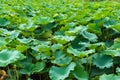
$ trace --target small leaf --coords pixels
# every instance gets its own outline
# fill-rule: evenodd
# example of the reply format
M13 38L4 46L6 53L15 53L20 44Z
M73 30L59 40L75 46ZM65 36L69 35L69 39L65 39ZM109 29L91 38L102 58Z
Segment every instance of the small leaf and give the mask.
M63 67L59 67L53 66L50 68L49 75L51 80L65 80L65 77L66 79L69 75L71 71L73 71L76 65L73 61L72 63L67 66Z

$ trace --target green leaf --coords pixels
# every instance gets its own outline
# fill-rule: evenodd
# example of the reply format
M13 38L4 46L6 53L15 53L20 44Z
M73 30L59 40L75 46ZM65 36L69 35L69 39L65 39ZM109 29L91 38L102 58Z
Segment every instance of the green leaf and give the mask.
M119 76L112 74L106 75L108 74L104 74L100 76L99 80L119 80L120 78L120 76Z
M46 24L54 22L54 19L50 17L38 17L35 23L40 24Z
M73 47L68 47L67 50L68 53L71 53L75 56L80 56L80 51L77 50L72 48Z
M49 55L42 53L35 53L37 54L33 53L32 55L34 56L36 60L43 60L50 59L50 55Z
M82 37L76 37L72 42L71 40L71 45L73 48L79 50L77 51L82 51L86 49L90 44L89 40L86 39Z
M76 35L83 29L82 26L78 26L80 27L76 27L71 29L67 31L65 31L65 34L68 36L75 36Z
M16 50L11 50L5 49L1 51L0 52L0 67L4 67L8 65L9 64L13 63L21 59L25 58L25 56L18 51Z
M70 41L74 40L75 36L67 36L57 35L59 36L54 36L53 40L54 40L61 44L64 44Z
M31 47L31 48L36 51L42 52L46 52L50 51L50 46L46 45L37 45L39 46Z
M34 66L34 67L32 71L33 72L41 72L45 67L45 63L43 62L37 62Z
M2 36L6 36L6 38L12 39L9 41L13 40L13 39L18 37L21 31L17 30L9 31L6 29L0 28L0 32Z
M41 72L45 67L45 63L43 62L38 62L34 64L30 62L24 64L22 69L20 69L20 73L23 74L28 74L30 76L32 74L36 73L37 72Z
M118 67L116 68L116 72L120 77L120 67Z
M120 42L115 42L110 48L110 49L114 49L115 50L120 49Z
M21 30L25 30L26 32L26 30L30 31L34 31L38 26L34 24L30 19L29 22L30 23L24 24L20 24L19 29Z
M93 23L89 23L88 26L88 31L96 34L101 35L103 33L101 31L101 27L100 27Z
M88 32L85 30L81 32L82 36L92 42L96 42L98 38L95 34Z
M21 52L23 52L28 49L28 47L24 45L18 45L16 46L16 50L17 50Z
M46 31L42 33L41 37L47 39L51 37L52 37L52 31Z
M88 46L90 50L91 49L95 49L101 46L102 47L103 46L104 48L105 44L106 43L100 42L92 44L91 44Z
M42 28L43 30L48 31L52 29L57 27L58 24L52 23L48 23L50 24L43 25Z
M9 24L11 23L6 19L4 18L0 18L0 26L7 26Z
M57 51L54 56L55 56L55 60L54 60L51 62L60 66L64 66L69 64L72 60L72 57L66 56L63 51Z
M84 69L82 65L77 65L75 68L74 72L73 70L73 75L74 75L76 79L81 80L88 80L88 75L86 71Z
M6 40L2 37L0 37L0 47L1 47L7 44Z
M61 50L63 46L64 45L57 43L59 44L53 44L51 47L52 52L54 52L59 49Z
M10 35L6 38L8 38L12 40L18 37L21 31L15 30L14 31L10 31L5 35Z
M105 50L101 52L102 54L109 55L113 57L115 57L120 56L120 52L116 50Z
M69 75L71 71L73 71L76 65L73 61L72 63L67 66L63 67L59 67L53 66L50 68L49 75L51 80L65 80L65 77L66 79Z
M22 38L24 39L17 38L18 41L24 44L27 44L31 42L32 40L32 38L28 37L30 38Z
M120 23L117 24L110 27L120 32L120 27L119 29Z
M106 55L100 54L102 53L97 53L96 55L95 53L93 60L93 64L100 68L101 69L106 68L104 67L109 68L112 66L113 66L113 61L112 57Z
M67 52L73 54L74 56L81 57L81 58L87 56L89 54L91 54L95 52L95 50L94 49L83 51L79 51L71 47L68 47L67 50Z
M103 26L105 26L107 28L111 27L112 25L116 25L118 22L113 19L109 18L110 17L106 17L104 20L104 22Z

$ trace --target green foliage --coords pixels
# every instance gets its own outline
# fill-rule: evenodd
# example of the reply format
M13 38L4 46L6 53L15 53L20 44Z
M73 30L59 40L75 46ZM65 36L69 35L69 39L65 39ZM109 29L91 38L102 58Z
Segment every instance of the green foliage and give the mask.
M73 70L73 75L74 75L76 79L81 80L88 80L88 75L86 71L84 70L83 66L79 65L78 64L75 68L74 72Z
M8 80L23 80L23 79L28 80L37 80L32 77L36 75L41 76L41 80L99 80L119 80L120 78L120 22L119 18L120 14L120 3L112 1L90 2L86 2L83 0L38 0L2 0L0 3L0 69L3 69L10 74L10 71L16 70L16 77L18 78L12 79L8 76ZM11 77L13 73L11 72Z
M14 63L18 60L21 60L25 58L25 56L19 52L20 51L14 50L5 49L1 51L0 52L0 67L4 67L8 65L9 64Z
M99 80L109 80L107 79L112 80L119 80L120 78L120 76L117 76L113 74L108 74L110 75L103 74L102 77L101 75Z
M70 72L74 70L74 67L77 65L73 62L71 63L67 66L63 67L59 67L53 66L50 68L50 72L49 73L51 80L63 80L69 76Z
M109 56L108 56L101 54L97 53L99 54L95 54L94 57L93 64L102 69L106 67L109 68L112 66L113 66L113 62L111 61L113 61L111 57Z

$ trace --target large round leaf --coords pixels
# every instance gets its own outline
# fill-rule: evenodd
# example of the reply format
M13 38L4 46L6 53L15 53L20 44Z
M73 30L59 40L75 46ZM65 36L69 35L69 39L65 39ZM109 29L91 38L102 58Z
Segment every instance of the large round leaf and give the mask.
M18 60L25 58L25 56L18 51L16 50L10 50L6 49L1 51L0 52L0 67L4 67L8 65L9 64L13 63Z
M113 61L112 63L113 60L112 57L105 55L99 53L98 55L98 53L94 55L93 64L100 68L101 69L106 68L104 67L109 68L113 65Z
M53 66L51 67L49 73L51 80L63 80L69 76L70 72L71 71L75 69L73 68L77 65L73 62L67 66L63 67L59 67Z

